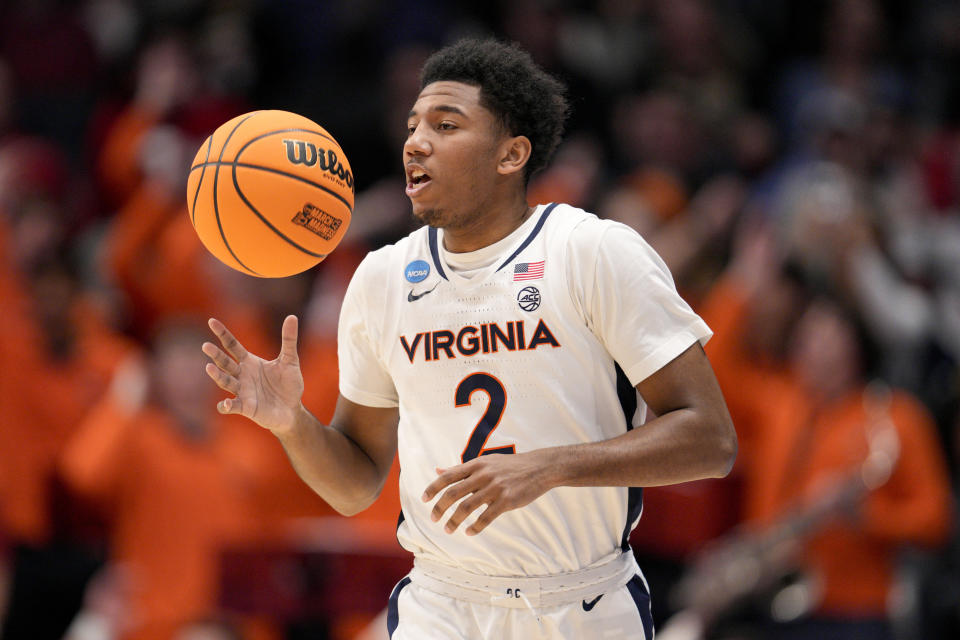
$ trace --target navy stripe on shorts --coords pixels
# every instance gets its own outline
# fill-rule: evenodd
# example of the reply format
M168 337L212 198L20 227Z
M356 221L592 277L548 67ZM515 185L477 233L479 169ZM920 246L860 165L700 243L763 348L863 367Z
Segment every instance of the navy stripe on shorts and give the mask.
M626 585L637 606L644 630L645 640L653 640L654 636L654 632L651 608L651 601L645 585L640 575L635 575Z
M399 619L398 602L401 591L412 581L409 576L404 578L396 585L391 594L389 599L388 606L387 623L388 637L391 639L399 624Z

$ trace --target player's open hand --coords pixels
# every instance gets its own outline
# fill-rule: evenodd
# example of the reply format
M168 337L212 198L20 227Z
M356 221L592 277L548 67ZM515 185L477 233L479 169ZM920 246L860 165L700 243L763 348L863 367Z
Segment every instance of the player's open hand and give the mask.
M281 334L282 338L281 351L276 359L268 361L248 352L220 321L211 318L209 322L210 328L220 341L222 349L209 342L203 343L202 350L213 362L206 365L206 372L218 386L234 396L218 402L218 412L225 414L239 414L274 432L284 431L292 426L300 409L304 385L297 352L298 321L296 316L285 317Z
M496 454L481 456L462 464L446 469L436 469L439 477L426 488L422 498L427 503L443 491L433 508L431 518L438 522L447 510L459 500L463 499L444 526L446 533L452 533L474 512L482 506L487 506L476 520L464 531L468 535L474 535L480 532L502 513L525 506L553 487L547 475L550 461L543 456L541 450L518 454Z

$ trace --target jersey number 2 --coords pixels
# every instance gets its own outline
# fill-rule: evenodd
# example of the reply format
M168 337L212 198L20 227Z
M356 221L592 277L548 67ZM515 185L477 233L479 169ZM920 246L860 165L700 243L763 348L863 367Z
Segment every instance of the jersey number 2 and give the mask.
M497 427L504 411L506 404L506 392L501 382L490 374L482 373L473 373L462 380L456 388L455 397L455 407L472 405L471 395L476 391L481 390L487 393L489 400L486 410L474 429L461 456L462 462L466 462L479 456L498 453L507 454L515 453L515 445L505 446L487 449L485 445L490 435Z

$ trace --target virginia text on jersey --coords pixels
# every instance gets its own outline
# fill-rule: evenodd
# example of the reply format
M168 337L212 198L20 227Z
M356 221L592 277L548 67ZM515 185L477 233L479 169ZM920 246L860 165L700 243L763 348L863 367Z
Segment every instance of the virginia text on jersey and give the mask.
M456 358L455 351L462 356L470 356L480 353L486 354L498 352L501 347L508 351L533 350L542 345L549 345L555 348L562 346L541 318L527 343L524 321L507 321L504 328L496 323L488 323L464 326L455 333L449 330L436 330L418 333L410 340L405 336L400 336L400 343L412 364L419 352L427 362L440 359L441 354L445 354L447 358Z

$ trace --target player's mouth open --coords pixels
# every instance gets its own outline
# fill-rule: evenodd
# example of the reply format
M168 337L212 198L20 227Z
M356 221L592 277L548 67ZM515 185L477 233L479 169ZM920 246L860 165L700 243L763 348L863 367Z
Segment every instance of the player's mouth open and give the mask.
M430 183L432 179L426 172L418 168L408 171L408 180L406 188L406 194L411 197L412 197L418 193Z

